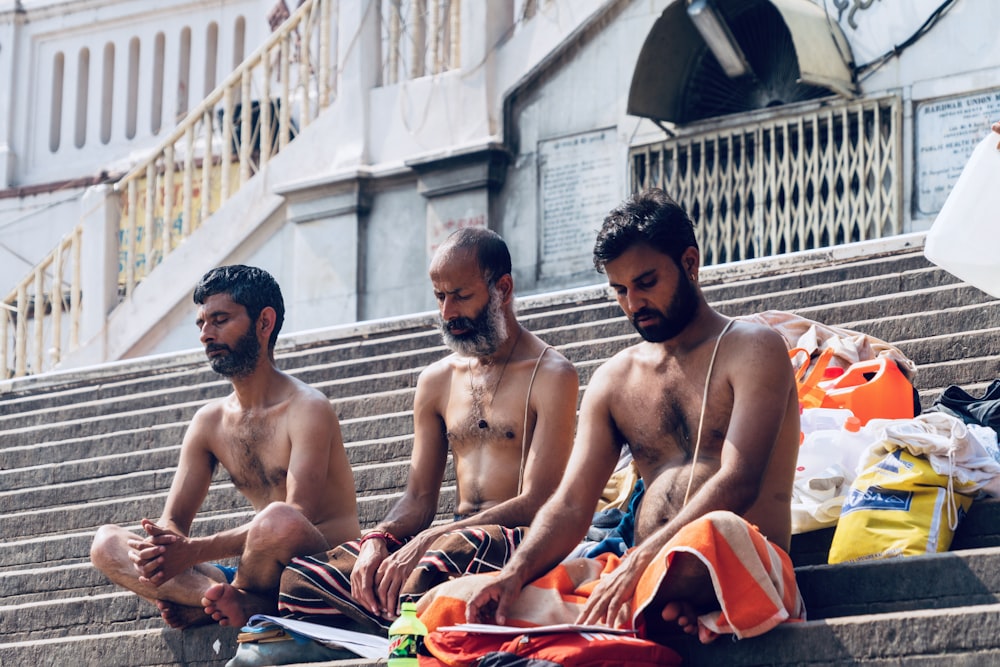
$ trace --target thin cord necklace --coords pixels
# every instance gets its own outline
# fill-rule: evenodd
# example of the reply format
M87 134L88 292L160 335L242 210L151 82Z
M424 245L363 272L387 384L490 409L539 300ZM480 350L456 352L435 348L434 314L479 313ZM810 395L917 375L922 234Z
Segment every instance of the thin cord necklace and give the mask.
M482 406L477 398L477 393L476 388L473 383L473 373L471 367L471 358L467 363L468 367L470 392L473 400L473 405L475 412L479 413L480 417L477 424L480 429L487 429L489 426L488 422L482 417L483 411ZM487 408L491 411L496 394L503 379L506 369L519 342L523 328L518 324L518 333L514 344L511 348L503 365L498 379L494 386L492 394Z

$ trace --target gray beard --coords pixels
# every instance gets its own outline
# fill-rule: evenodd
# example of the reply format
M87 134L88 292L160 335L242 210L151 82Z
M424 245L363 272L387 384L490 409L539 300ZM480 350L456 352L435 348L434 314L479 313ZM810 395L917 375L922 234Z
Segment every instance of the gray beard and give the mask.
M490 299L484 311L471 322L474 329L474 334L460 337L455 336L448 331L447 323L442 321L441 326L443 342L453 351L461 356L474 357L481 357L493 355L508 335L506 321L503 315L503 303L498 290L490 288Z

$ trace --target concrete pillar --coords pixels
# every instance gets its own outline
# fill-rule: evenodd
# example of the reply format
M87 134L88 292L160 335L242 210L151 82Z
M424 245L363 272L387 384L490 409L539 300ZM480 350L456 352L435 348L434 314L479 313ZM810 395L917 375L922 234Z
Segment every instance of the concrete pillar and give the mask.
M495 229L498 225L491 224L490 213L491 194L502 186L510 156L501 146L491 144L463 152L451 153L447 157L415 161L406 164L419 174L418 192L427 199L426 218L427 239L426 250L428 262L440 243L452 232L465 227L486 227Z
M463 72L476 72L481 79L482 93L482 112L487 116L486 120L489 134L494 135L500 131L501 120L498 115L501 107L490 103L491 100L499 99L501 91L496 90L497 82L497 73L492 52L514 24L514 0L492 0L488 2L482 2L478 0L466 0L461 7L461 42L460 65Z
M286 288L286 310L291 316L284 329L288 331L313 329L357 321L360 266L359 254L362 238L362 222L371 205L366 176L353 174L341 179L311 184L298 184L295 189L279 192L285 197L287 221L293 225L290 253L292 284Z
M381 67L381 36L379 32L378 0L359 0L352 2L340 2L337 17L337 55L335 61L338 65L337 98L329 113L337 114L336 130L328 140L328 145L335 148L332 152L334 170L349 169L366 164L368 158L367 141L370 118L370 90L378 83Z
M0 82L6 82L0 89L0 189L5 189L14 185L16 176L16 150L14 144L15 100L17 100L18 70L16 63L19 47L21 28L24 18L24 11L16 4L14 10L4 17L0 18L4 22L0 29Z
M464 71L469 71L479 66L489 57L490 53L513 24L514 5L513 0L492 0L485 2L478 0L465 0L461 5L460 67Z
M102 184L87 188L80 202L81 218L83 225L81 257L82 309L80 332L81 348L88 347L93 358L77 361L72 365L99 363L105 361L105 344L93 345L88 344L99 336L104 338L108 315L118 304L118 276L119 272L118 239L121 212L119 195L110 185Z

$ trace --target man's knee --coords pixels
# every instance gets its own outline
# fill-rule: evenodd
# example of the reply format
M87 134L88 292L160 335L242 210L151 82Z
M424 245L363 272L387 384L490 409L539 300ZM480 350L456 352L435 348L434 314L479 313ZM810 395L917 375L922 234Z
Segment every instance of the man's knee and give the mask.
M96 533L90 549L90 556L92 564L98 569L103 571L110 567L116 562L116 558L126 546L125 542L127 531L116 525L104 525L99 528Z
M292 549L302 538L304 534L316 530L311 522L297 509L285 502L275 502L268 505L252 519L248 536L248 546L252 545L257 547L268 546L275 548L285 547Z

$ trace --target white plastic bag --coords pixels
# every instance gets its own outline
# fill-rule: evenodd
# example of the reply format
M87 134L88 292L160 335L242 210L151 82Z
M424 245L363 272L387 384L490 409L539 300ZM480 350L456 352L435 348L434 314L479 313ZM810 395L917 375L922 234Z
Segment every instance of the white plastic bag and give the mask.
M998 147L1000 136L992 131L976 147L926 237L924 253L929 260L962 280L995 297L1000 298L1000 262L997 258L997 248L1000 244L1000 151Z

